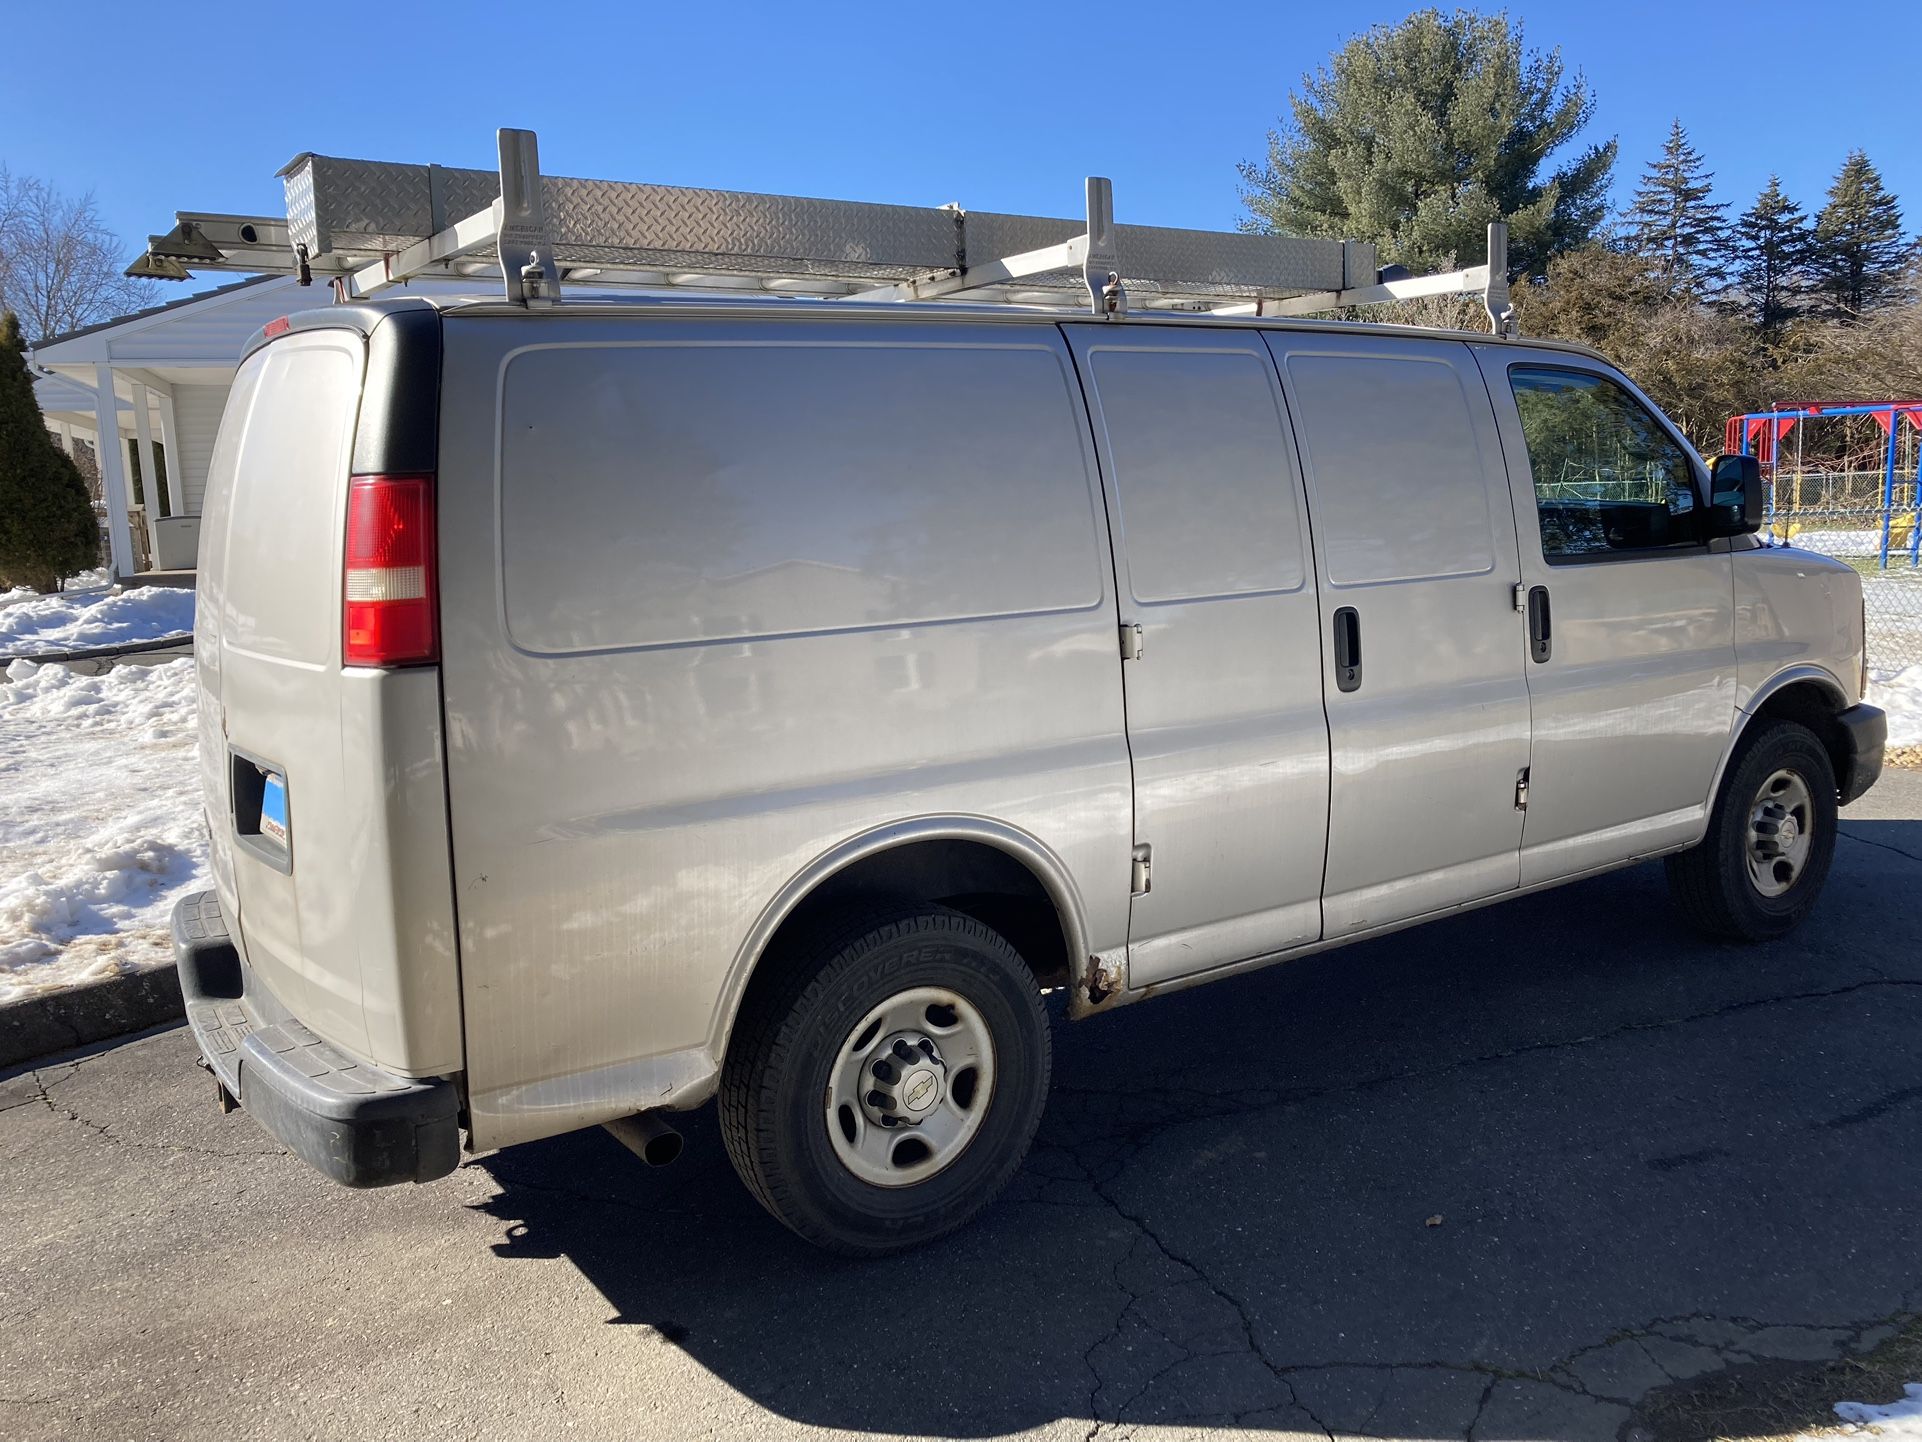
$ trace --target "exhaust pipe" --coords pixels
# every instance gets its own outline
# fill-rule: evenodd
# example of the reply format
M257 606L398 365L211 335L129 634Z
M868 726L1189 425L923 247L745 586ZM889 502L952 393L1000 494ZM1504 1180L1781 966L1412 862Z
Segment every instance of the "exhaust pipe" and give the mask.
M659 1167L668 1165L680 1157L683 1147L683 1139L680 1133L654 1113L641 1113L603 1123L605 1129L649 1166Z

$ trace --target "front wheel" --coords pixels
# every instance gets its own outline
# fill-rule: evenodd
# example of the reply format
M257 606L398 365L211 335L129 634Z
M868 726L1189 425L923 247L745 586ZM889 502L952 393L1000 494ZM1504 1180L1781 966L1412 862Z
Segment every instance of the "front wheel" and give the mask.
M923 1243L961 1226L1005 1186L1027 1152L1044 1106L1050 1070L1050 1035L1032 972L1003 937L971 917L936 905L865 910L839 919L765 963L778 969L745 1001L723 1070L718 1107L727 1150L745 1184L774 1216L811 1243L849 1255L876 1255Z
M1806 728L1788 721L1761 722L1748 734L1724 778L1704 840L1693 849L1667 858L1667 872L1673 897L1685 917L1706 934L1722 939L1754 942L1778 938L1798 926L1816 902L1831 865L1838 828L1838 796L1831 760L1818 738Z

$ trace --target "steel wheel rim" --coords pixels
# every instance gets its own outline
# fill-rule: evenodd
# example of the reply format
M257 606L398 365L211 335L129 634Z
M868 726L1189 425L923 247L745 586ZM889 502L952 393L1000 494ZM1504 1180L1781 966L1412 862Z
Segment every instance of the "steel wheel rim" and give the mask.
M1747 841L1747 862L1751 882L1762 896L1774 898L1786 894L1802 876L1811 853L1815 818L1812 793L1805 779L1791 768L1781 768L1772 773L1762 784L1751 801Z
M941 987L915 987L897 993L868 1011L847 1034L833 1060L825 1098L824 1119L830 1142L843 1165L860 1180L883 1188L920 1184L953 1164L978 1133L992 1099L995 1076L994 1043L979 1009L958 993Z

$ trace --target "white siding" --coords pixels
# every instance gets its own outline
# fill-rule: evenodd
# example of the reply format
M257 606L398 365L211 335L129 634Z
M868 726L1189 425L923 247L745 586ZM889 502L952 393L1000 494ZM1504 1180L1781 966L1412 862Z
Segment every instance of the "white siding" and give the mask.
M43 415L48 416L62 412L76 413L89 418L89 429L95 409L95 394L90 388L66 377L50 375L36 375L34 379L34 396ZM121 409L128 409L127 403L121 402Z
M203 499L215 437L231 386L223 384L177 384L173 387L177 443L181 453L175 473L182 478L186 514L200 514L203 508Z
M333 296L324 286L300 287L289 277L276 277L212 299L207 304L184 306L154 319L128 321L126 329L108 331L108 350L115 367L219 365L229 378L249 337L265 323L280 316L329 304Z

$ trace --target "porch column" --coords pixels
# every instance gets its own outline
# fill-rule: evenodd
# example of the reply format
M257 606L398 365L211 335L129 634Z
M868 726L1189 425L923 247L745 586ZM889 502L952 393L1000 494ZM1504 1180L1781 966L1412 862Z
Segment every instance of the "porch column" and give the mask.
M192 513L187 498L181 456L177 441L177 429L172 390L155 389L157 399L161 442L168 466L169 510L170 515L187 515Z
M129 518L127 476L118 427L113 372L108 364L99 364L95 366L96 454L103 496L107 508L110 567L115 580L128 578L134 573Z
M152 564L157 569L159 552L157 522L161 515L157 455L153 443L148 388L139 381L132 381L131 395L134 412L136 444L145 496L145 518Z

